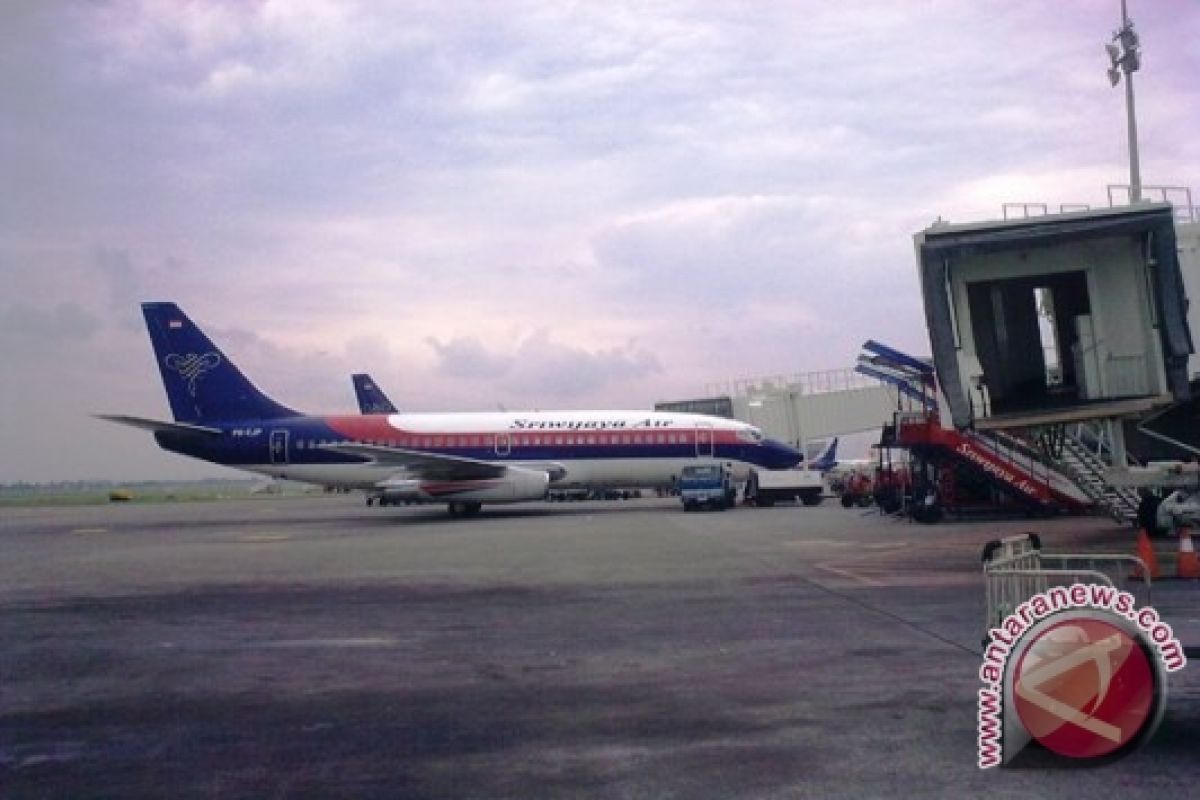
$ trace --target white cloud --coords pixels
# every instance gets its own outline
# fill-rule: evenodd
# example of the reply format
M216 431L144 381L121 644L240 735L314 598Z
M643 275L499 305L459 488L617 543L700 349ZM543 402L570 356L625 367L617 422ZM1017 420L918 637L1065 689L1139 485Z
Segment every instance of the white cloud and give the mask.
M72 423L85 395L101 410L161 413L165 407L140 323L139 300L176 300L227 342L244 369L283 402L316 410L352 409L348 372L370 370L404 407L432 409L528 404L624 405L695 392L718 378L850 366L859 343L870 335L918 352L926 349L910 236L938 216L958 221L998 216L1004 202L1106 202L1104 186L1126 177L1122 92L1107 88L1101 45L1115 24L1115 10L1082 0L833 4L793 0L578 3L381 3L295 0L240 3L116 0L99 4L16 4L0 29L0 101L9 112L0 135L0 161L11 189L0 196L0 271L8 294L0 318L11 332L77 331L63 346L86 357L12 361L5 376L28 388L5 411L40 415L71 431L72 442L0 442L0 453L33 452L19 462L0 456L0 481L30 470L71 478L101 461L67 462L55 454L109 448L113 437ZM1188 1L1166 0L1134 9L1146 54L1138 85L1144 173L1152 182L1198 186L1200 107L1200 8ZM164 459L148 444L130 461L159 471Z
M63 344L85 341L100 328L100 321L86 310L74 303L64 302L50 308L40 307L23 302L0 307L0 340L5 344L1 350L6 360L19 358L40 357L49 349L56 350Z
M553 402L575 404L599 392L629 392L630 384L663 371L660 362L654 354L634 341L610 348L592 349L554 341L548 329L540 328L520 340L507 352L472 337L459 337L443 342L433 337L426 340L437 356L435 370L441 374L510 397L520 398L535 406Z

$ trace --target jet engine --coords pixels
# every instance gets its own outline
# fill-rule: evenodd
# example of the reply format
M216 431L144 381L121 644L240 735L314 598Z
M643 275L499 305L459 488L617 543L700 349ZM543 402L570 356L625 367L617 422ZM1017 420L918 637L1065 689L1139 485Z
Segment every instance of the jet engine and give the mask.
M541 500L546 496L550 479L547 472L509 466L501 477L488 479L449 481L422 481L420 485L421 494L435 500L451 499L460 502L479 503L505 503Z

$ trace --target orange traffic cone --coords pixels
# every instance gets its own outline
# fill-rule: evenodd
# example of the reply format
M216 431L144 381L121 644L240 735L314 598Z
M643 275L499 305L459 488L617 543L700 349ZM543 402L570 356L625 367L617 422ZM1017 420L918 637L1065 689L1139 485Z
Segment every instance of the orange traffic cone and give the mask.
M1146 566L1149 572L1149 577L1155 580L1159 580L1161 573L1154 547L1146 530L1142 527L1139 531L1137 538L1137 556ZM1139 564L1132 569L1132 577L1139 579L1144 579L1143 570Z
M1180 540L1177 567L1177 578L1195 579L1200 578L1200 564L1192 543L1190 530L1186 528L1178 528L1178 536Z

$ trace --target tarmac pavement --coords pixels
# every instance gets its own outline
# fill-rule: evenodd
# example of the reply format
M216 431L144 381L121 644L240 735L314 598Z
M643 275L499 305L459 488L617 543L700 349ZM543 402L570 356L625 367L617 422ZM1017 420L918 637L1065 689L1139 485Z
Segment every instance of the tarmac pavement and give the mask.
M1033 753L1013 767L983 772L976 767L976 698L984 611L979 555L985 541L1025 530L1038 530L1048 550L1132 551L1132 535L1104 520L1086 518L916 525L834 505L684 514L676 501L659 499L486 508L476 519L449 519L442 508L366 508L359 497L332 497L77 508L4 509L0 521L0 791L3 797L754 798L855 797L1170 797L1194 794L1200 781L1200 681L1195 664L1172 676L1168 711L1158 734L1141 751L1104 767L1086 768ZM1200 586L1163 587L1164 616L1181 630L1200 622Z

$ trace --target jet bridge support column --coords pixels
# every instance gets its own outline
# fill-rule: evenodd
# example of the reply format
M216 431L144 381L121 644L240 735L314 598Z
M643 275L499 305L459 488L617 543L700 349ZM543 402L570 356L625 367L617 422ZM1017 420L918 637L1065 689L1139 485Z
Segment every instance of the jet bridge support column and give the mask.
M1111 444L1111 466L1121 469L1127 465L1127 452L1124 428L1120 418L1106 420Z

